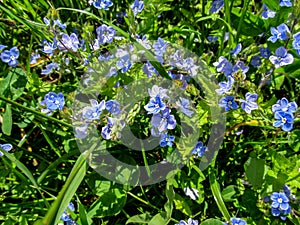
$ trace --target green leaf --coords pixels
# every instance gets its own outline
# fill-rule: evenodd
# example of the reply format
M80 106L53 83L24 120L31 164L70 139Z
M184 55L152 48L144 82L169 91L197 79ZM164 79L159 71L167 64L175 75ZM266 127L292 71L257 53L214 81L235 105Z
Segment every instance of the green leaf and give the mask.
M126 222L126 224L133 223L148 223L152 218L152 216L148 213L143 213L145 214L141 214L130 217Z
M3 133L9 136L11 135L12 127L12 117L11 106L10 104L6 104L6 109L3 115L2 130Z
M151 220L148 224L149 225L166 225L166 222L164 218L161 214L156 214Z
M228 186L224 189L223 190L221 193L223 198L225 202L233 201L232 197L234 196L236 192L234 188L234 185L230 185Z
M174 200L175 208L183 213L188 216L191 216L192 214L192 212L189 206L188 202L186 202L186 200L179 195L175 193L175 198Z
M245 164L244 168L245 168L246 177L253 186L254 188L258 188L261 187L262 184L264 179L265 173L265 162L263 159L259 159L250 157Z
M223 225L222 221L215 219L209 219L204 221L199 225Z

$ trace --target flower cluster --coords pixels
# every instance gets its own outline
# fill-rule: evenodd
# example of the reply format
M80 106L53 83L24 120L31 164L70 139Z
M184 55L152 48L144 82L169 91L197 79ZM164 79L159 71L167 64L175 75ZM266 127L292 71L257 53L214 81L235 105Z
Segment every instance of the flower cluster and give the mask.
M0 144L0 148L7 152L10 152L8 151L12 150L12 145L7 143L5 144ZM4 155L0 150L0 157L2 157Z
M62 93L59 93L57 94L53 92L48 92L44 97L44 99L41 103L40 101L40 105L46 106L46 108L44 108L41 110L42 112L48 114L46 115L50 115L53 111L58 110L62 110L64 106L65 103L64 96Z
M274 121L273 126L277 127L281 127L282 129L283 130L287 132L291 130L292 130L293 126L294 118L294 114L292 113L295 113L298 107L296 103L297 102L289 102L286 98L282 98L282 99L277 101L277 103L272 106L272 110L274 114L276 121Z
M203 142L199 141L196 145L192 151L192 155L193 154L197 157L202 157L207 150L208 152L208 148L205 146L204 146Z

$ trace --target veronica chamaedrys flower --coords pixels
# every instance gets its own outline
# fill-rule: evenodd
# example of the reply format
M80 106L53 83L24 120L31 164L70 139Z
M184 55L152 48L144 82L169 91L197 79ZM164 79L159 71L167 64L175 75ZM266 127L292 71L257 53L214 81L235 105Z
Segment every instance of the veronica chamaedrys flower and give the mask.
M0 144L0 148L7 152L10 152L8 151L12 150L13 146L11 144L5 143L7 144ZM4 155L0 150L0 157L2 157Z
M265 58L269 58L270 54L271 56L271 51L267 48L261 47L260 49L259 47L260 55Z
M165 42L162 38L158 38L158 40L153 44L154 52L154 53L158 59L162 64L163 61L163 57L164 53L166 50L168 46L167 42Z
M9 66L16 67L18 64L18 60L17 60L19 56L19 51L17 47L13 47L9 50L6 50L2 52L0 56L2 61L5 63L8 63Z
M148 110L148 114L155 114L160 112L160 111L165 109L166 107L166 105L162 102L161 98L157 95L156 97L150 99L150 102L146 105L144 107L147 112Z
M246 74L249 70L249 67L247 66L245 66L244 62L240 60L238 61L237 61L235 65L234 65L232 69L232 73L233 75L239 72L240 71L243 75L243 80L247 79L246 78Z
M116 55L119 59L116 63L116 67L123 73L127 72L131 67L132 65L131 58L129 52L126 51L121 49L118 49Z
M114 37L116 33L116 30L113 28L104 24L103 24L96 29L97 37L99 44L111 43L112 42Z
M294 118L293 114L289 112L278 111L276 112L274 118L275 116L276 121L273 122L273 126L276 127L281 127L282 129L283 130L287 132L291 130L292 130L293 126Z
M242 49L242 44L240 43L238 43L236 47L231 51L230 52L232 55L232 57L236 58L238 54L238 52L239 54Z
M275 43L278 39L281 40L286 40L290 37L289 36L290 31L287 25L283 23L284 24L280 24L277 28L277 29L273 27L271 27L271 32L272 36L267 39L273 43Z
M199 224L198 220L194 220L191 218L190 217L186 223L184 220L182 220L177 224L174 225L198 225Z
M291 0L280 0L279 4L282 8L282 6L288 7L291 7L292 5Z
M233 70L232 72L233 67L231 63L223 56L220 56L218 60L218 62L214 62L213 65L217 68L217 72L223 72L227 77L232 75Z
M163 134L162 135L160 141L160 146L163 147L167 146L168 145L170 147L172 147L173 143L175 139L175 137L174 136L170 136L166 133L165 133Z
M184 189L184 193L188 196L193 200L195 200L199 197L199 193L198 195L199 191L198 190L193 188L185 187Z
M71 50L76 53L79 46L79 41L77 35L74 33L73 33L69 36L68 34L64 33L63 33L61 38L58 42L57 45L60 51L61 50L65 50L64 51Z
M36 53L35 53L31 55L30 60L30 62L31 66L32 64L36 64L38 59L40 58L40 54Z
M89 4L92 5L92 3L94 7L98 9L100 9L109 10L109 6L110 8L113 4L114 3L109 0L89 0Z
M276 14L276 12L271 10L270 10L264 3L263 6L262 17L263 19L274 18Z
M197 68L198 70L199 66L195 65L195 63L193 59L194 58L189 57L185 59L184 59L182 63L181 67L179 67L179 68L184 70L188 72L188 74L192 77L196 76L198 72L197 73Z
M273 113L278 112L280 111L293 113L296 112L296 111L298 107L296 102L289 102L286 98L282 98L282 99L277 101L277 103L272 106L272 111Z
M170 114L170 110L169 108L165 108L165 109L160 112L162 113L157 113L152 116L151 121L152 129L152 134L161 134L167 130L174 129L176 126L176 120L174 116ZM152 136L156 136L158 135L154 135Z
M241 107L246 113L251 114L252 110L254 110L258 109L258 106L256 102L255 101L257 100L258 96L255 92L254 94L248 92L245 97L246 97L246 100L241 99L240 102L242 102Z
M234 101L234 97L232 96L226 96L222 98L221 98L219 102L219 105L225 109L225 111L229 111L231 109L237 109L238 107L237 103Z
M293 48L295 49L298 55L300 55L300 32L299 32L293 35L293 37L294 39L292 43Z
M211 6L209 12L211 13L215 13L219 12L224 5L224 0L214 0L211 4Z
M116 100L110 100L105 103L105 108L113 115L117 115L119 114L121 109L120 107L120 103Z
M67 211L68 210L64 210L64 211L61 217L59 218L63 221L66 222L67 225L77 225L77 224L70 216ZM75 208L73 203L71 201L68 205L68 209L71 211L75 211Z
M194 112L195 111L190 110L190 104L189 100L185 98L179 97L179 99L180 100L176 101L176 104L181 112L190 117L191 117Z
M155 74L156 75L160 74L158 72L152 65L148 60L143 66L142 68L144 73L147 74L148 77L151 77Z
M105 108L105 100L102 100L99 104L98 101L94 99L90 99L91 106L87 106L83 108L82 115L84 119L88 120L92 120L99 119L100 116Z
M219 87L217 90L216 88L216 92L219 94L217 95L221 95L228 92L232 89L234 81L234 78L229 76L227 78L228 80L227 81L223 81L219 83Z
M271 207L273 208L277 208L275 209L279 208L281 210L287 210L289 207L289 202L288 204L289 200L288 197L284 194L286 193L278 192L274 192L273 194L272 192L270 199L271 197L272 202Z
M243 220L239 218L230 218L231 224L234 225L246 225L247 224L246 221Z
M209 35L207 38L208 41L212 43L217 42L219 37L217 36L215 36Z
M254 56L253 56L250 62L251 65L256 68L260 66L262 64L260 56L256 55Z
M148 91L149 95L151 98L156 98L154 97L159 96L162 100L168 98L167 91L168 93L168 89L165 89L156 85L152 85L154 86L150 89L149 87Z
M132 3L130 7L134 14L135 17L139 12L141 12L143 10L144 6L144 2L140 0L136 0Z
M208 151L208 148L205 146L204 146L203 142L199 141L194 148L191 153L197 157L201 157L205 154L204 153Z
M282 46L278 48L277 48L275 52L275 55L271 55L269 58L269 59L275 66L275 68L278 68L285 65L289 65L289 64L293 63L294 59L293 55L286 52L288 51Z
M82 123L84 124L77 125L73 125L75 133L75 137L81 139L83 139L87 137L88 135L88 123Z
M45 53L51 55L49 56L53 55L54 50L57 48L57 41L54 37L53 42L46 42L48 41L43 42L43 50L41 50Z
M49 114L53 111L59 109L57 110L62 110L63 108L65 103L64 96L62 93L59 93L57 94L53 92L49 92L44 96L44 100L39 104L44 105L46 105L46 109L42 109L42 112Z
M53 72L54 69L59 69L59 65L55 62L53 62L51 63L47 65L46 64L46 69L42 69L41 74L46 75L47 75Z

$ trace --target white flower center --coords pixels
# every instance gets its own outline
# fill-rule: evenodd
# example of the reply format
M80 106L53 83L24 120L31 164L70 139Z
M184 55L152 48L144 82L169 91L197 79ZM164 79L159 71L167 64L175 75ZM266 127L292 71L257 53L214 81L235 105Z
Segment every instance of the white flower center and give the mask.
M55 100L55 104L58 105L59 105L59 101L57 100Z
M283 201L282 198L279 198L278 201L280 203L284 202Z
M15 57L14 56L10 56L11 61L12 60L15 60Z

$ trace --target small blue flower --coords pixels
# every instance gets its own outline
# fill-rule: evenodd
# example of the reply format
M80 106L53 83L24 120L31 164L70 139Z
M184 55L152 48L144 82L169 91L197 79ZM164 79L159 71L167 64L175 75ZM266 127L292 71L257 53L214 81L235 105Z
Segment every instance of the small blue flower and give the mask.
M260 56L256 55L254 56L253 56L250 63L253 67L257 68L258 67L262 64Z
M221 56L220 58L219 56L218 62L214 62L213 65L217 68L217 72L223 72L228 78L228 76L232 76L232 74L233 70L232 72L233 67L231 63L223 56Z
M276 112L275 113L275 117L276 121L274 121L273 126L276 127L281 127L282 129L283 130L287 132L291 130L292 130L293 126L294 118L293 114L289 112L278 111Z
M40 74L47 75L53 72L54 69L59 69L59 65L55 62L53 62L51 63L47 65L46 64L46 69L44 69L40 72L42 73Z
M246 221L243 220L239 218L231 218L230 220L232 225L246 225L247 224Z
M17 47L13 47L9 50L6 50L2 52L0 58L1 56L1 60L5 63L8 63L9 66L16 67L18 64L18 60L17 60L19 56L19 51Z
M240 60L238 61L237 61L232 70L233 72L231 73L235 74L240 71L242 72L243 76L243 80L247 79L246 78L246 74L249 70L249 67L244 65L244 62Z
M263 19L274 18L276 14L277 13L271 10L264 4L263 3L263 8L262 17Z
M149 96L152 98L156 98L154 97L158 96L163 100L168 98L167 91L168 93L168 89L165 89L161 87L156 86L158 85L152 85L154 86L150 89L148 89Z
M190 110L190 101L189 103L188 99L180 97L180 100L176 101L176 105L178 106L180 111L186 115L190 117L191 117L194 112L195 111Z
M280 24L277 28L277 29L273 27L271 27L271 32L272 36L269 38L267 39L273 43L275 43L278 39L282 40L286 40L290 37L289 36L290 31L287 25L283 23L284 24Z
M257 100L258 96L257 94L252 94L248 92L246 95L246 100L242 100L241 98L240 102L242 102L241 107L246 113L251 114L251 111L257 109L258 109L258 107L257 103L254 102Z
M70 216L67 211L68 210L64 210L64 211L61 217L59 218L63 221L68 225L77 225L77 224ZM69 210L74 211L75 209L74 205L72 202L68 204L68 208Z
M219 12L224 5L224 0L214 0L211 5L209 12L211 13L215 13Z
M30 64L33 65L31 64L36 64L38 59L40 58L40 54L36 53L34 54L32 54L30 60Z
M139 12L141 12L143 10L144 6L144 2L140 0L135 0L133 4L130 6L134 14L135 17Z
M164 53L166 50L168 45L167 42L165 42L162 38L158 38L158 39L153 45L154 50L154 54L161 60L158 60L162 63L161 61L163 61L163 60L162 56L163 58Z
M201 157L205 154L204 153L208 151L208 148L205 146L204 146L203 142L199 141L196 145L192 151L192 154L196 155L197 157Z
M221 88L217 89L216 88L216 92L220 95L221 95L228 92L232 89L234 81L234 78L229 76L227 78L228 80L227 81L223 81L219 83L219 87Z
M63 32L61 40L58 41L57 45L60 50L65 50L63 51L71 50L76 53L79 46L79 41L77 35L74 33L73 33L69 36L68 34L64 33Z
M299 56L300 54L300 32L299 32L293 35L293 37L294 39L292 45L293 47L296 51Z
M96 30L98 42L100 44L110 43L112 42L114 37L116 33L116 30L113 28L104 24L100 26L96 29Z
M265 58L269 58L270 54L271 56L271 51L267 48L259 48L260 54L261 56Z
M143 66L143 68L142 68L144 73L147 74L148 77L151 77L155 74L156 75L160 74L158 72L152 65L148 60Z
M75 137L81 139L83 139L87 137L88 135L88 124L86 123L79 125L74 125Z
M143 107L148 111L148 114L156 114L160 112L160 111L165 109L166 107L166 105L164 104L159 96L154 97L156 98L151 98L149 103Z
M7 143L8 144L0 144L0 148L7 152L11 151L13 147L12 145ZM0 157L2 157L4 155L0 150Z
M272 111L273 113L278 112L280 111L293 113L296 112L296 111L298 107L296 103L297 102L289 102L286 98L282 98L282 99L277 101L277 103L272 106Z
M119 114L121 109L120 108L120 103L118 101L114 100L110 100L106 102L105 105L106 109L113 115L117 115Z
M289 198L291 194L291 191L288 185L285 184L283 187L284 192L287 198L288 197Z
M101 135L103 138L109 140L107 139L111 139L112 129L113 125L116 123L116 119L111 117L108 117L108 121L107 125L102 128Z
M44 105L46 105L46 109L42 109L42 113L43 112L49 115L51 112L58 109L58 110L62 110L64 106L65 102L64 97L62 93L59 93L57 94L53 92L49 92L44 96L44 100L39 104Z
M186 222L183 220L180 221L179 224L174 224L177 225L198 225L199 224L198 220L194 220L190 218L189 218L187 222Z
M167 146L168 145L170 147L172 147L173 143L175 139L175 137L173 136L169 136L167 135L169 134L166 133L162 134L160 141L160 146L163 147Z
M242 49L242 47L241 43L238 43L236 47L231 51L230 52L232 55L232 57L236 58L238 54L238 52L239 54Z
M227 97L223 97L221 100L220 98L219 105L225 109L225 111L229 111L231 109L237 109L238 107L237 103L234 101L234 97L232 96L225 96Z
M4 49L8 47L5 45L0 44L0 52Z
M160 112L162 113L157 113L153 115L151 120L152 128L153 129L152 132L154 134L161 134L167 130L170 129L174 129L176 126L176 120L174 116L170 114L170 110L169 108L165 108L165 109ZM156 136L158 135L153 135Z
M52 56L54 51L57 47L57 41L54 37L53 42L49 42L45 41L43 43L44 47L43 45L43 50L41 50L45 53L50 55L51 56Z
M211 35L207 37L207 40L212 43L217 42L219 37L217 36L213 36Z
M94 7L98 9L100 9L109 10L109 6L110 8L113 4L114 3L109 0L89 0L89 4L91 5L92 3Z
M272 201L271 207L274 208L279 208L281 210L287 210L289 207L289 202L288 204L289 200L288 197L285 195L286 194L281 192L277 193L279 192L275 192L271 194L271 197L270 197L273 202Z
M293 63L294 59L293 55L286 52L288 51L282 46L278 48L277 48L275 52L276 55L271 55L269 58L269 59L275 66L275 68L278 68L285 65L289 65L289 64Z
M288 7L291 7L292 5L291 1L289 0L280 0L279 4L282 8L282 6Z
M65 23L62 23L58 18L57 20L53 20L53 26L55 27L57 25L62 29L66 29L66 27L67 27Z
M100 116L105 108L105 100L102 100L99 104L97 100L93 99L90 100L91 106L87 106L83 108L83 110L82 115L84 119L88 120L92 120L99 119Z
M117 57L120 57L120 61L119 59L116 63L116 67L123 73L127 72L130 68L131 68L132 64L130 56L128 52L124 51L123 53L119 54L117 54Z

